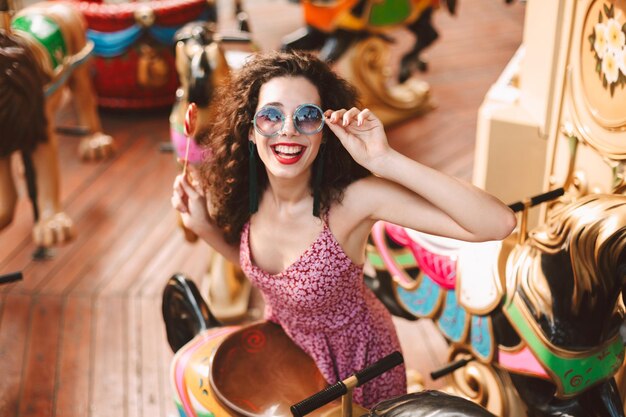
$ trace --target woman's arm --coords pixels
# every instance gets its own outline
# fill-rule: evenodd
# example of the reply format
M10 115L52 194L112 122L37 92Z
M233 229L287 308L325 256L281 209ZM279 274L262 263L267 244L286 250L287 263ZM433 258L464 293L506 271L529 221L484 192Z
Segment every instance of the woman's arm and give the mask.
M381 121L369 111L353 108L349 110L329 111L325 112L329 126L357 162L375 174L379 178L371 178L354 185L345 197L362 204L359 212L370 220L383 220L428 233L469 241L499 240L504 238L515 228L516 220L514 214L508 207L494 197L470 184L427 167L390 148Z
M192 231L233 264L239 265L239 248L226 242L220 229L211 222L208 210L208 204L207 199L199 187L196 187L189 182L186 176L180 174L175 179L173 187L173 194L171 200L172 206L181 213L181 218L185 227Z

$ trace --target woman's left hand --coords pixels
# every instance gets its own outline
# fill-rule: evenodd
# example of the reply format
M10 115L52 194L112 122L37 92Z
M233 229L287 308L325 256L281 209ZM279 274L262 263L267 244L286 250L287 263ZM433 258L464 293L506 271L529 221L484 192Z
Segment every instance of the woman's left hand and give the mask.
M368 109L359 110L358 108L354 107L349 110L342 109L334 111L329 109L324 113L328 125L351 155L358 163L373 172L375 172L378 163L382 163L384 159L389 153L390 149L384 129L381 121Z

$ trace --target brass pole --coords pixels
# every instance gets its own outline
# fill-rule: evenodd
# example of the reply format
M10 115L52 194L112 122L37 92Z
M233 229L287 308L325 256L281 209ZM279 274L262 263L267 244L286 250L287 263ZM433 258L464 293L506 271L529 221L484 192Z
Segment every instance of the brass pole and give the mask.
M342 381L347 388L347 392L342 397L342 417L352 417L352 396L354 388L358 385L358 381L357 377L353 375L346 379Z

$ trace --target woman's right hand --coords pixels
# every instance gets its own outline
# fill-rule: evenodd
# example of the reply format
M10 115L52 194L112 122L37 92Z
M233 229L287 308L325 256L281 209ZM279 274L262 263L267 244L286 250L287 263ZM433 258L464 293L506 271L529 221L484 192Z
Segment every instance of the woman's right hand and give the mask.
M207 199L200 185L194 181L190 182L187 175L179 174L175 179L173 186L173 193L171 199L172 206L180 213L182 221L185 227L201 237L211 228L209 217Z

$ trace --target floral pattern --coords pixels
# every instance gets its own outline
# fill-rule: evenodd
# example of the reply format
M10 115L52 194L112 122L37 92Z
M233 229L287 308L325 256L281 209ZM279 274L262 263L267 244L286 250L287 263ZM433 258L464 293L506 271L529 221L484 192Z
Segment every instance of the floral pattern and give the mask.
M328 383L332 384L353 374L392 352L401 349L390 314L364 283L362 266L355 265L344 252L324 220L324 228L314 242L298 259L283 272L273 275L252 264L249 243L249 223L243 227L240 249L240 261L243 270L253 284L261 290L266 302L266 319L280 324L291 339L313 359ZM354 391L354 401L369 409L380 401L406 393L406 375L404 366L398 366Z
M591 45L591 50L594 54L596 61L596 72L598 73L604 88L609 89L612 97L618 85L622 87L626 84L626 23L619 23L624 19L621 11L616 12L613 3L610 7L604 4L603 10L599 11L598 23L594 25L593 33L588 38Z

